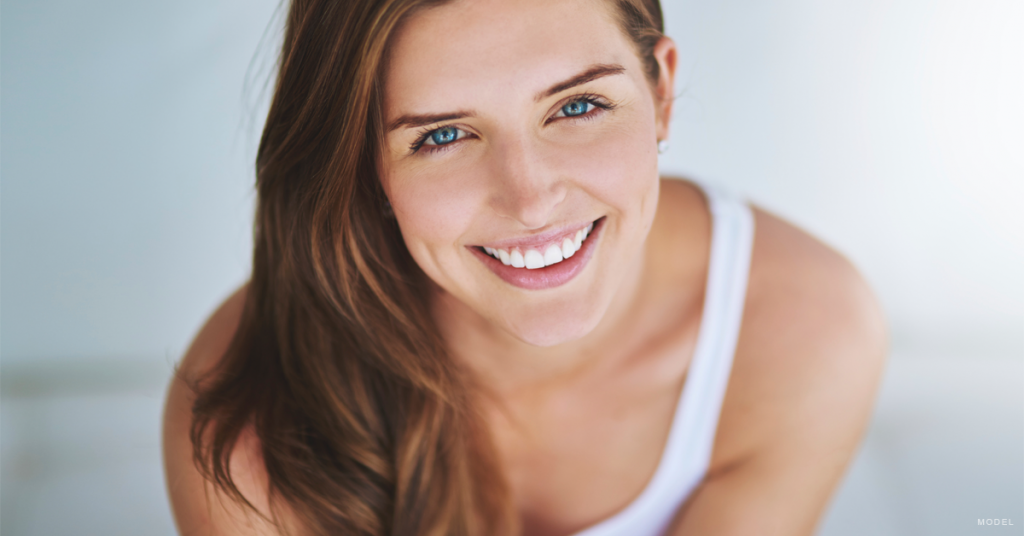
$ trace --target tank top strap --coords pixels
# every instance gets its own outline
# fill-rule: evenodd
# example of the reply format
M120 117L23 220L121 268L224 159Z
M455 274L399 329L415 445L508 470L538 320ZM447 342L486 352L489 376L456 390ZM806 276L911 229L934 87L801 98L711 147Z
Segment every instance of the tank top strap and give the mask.
M675 411L668 438L655 474L638 497L618 514L573 535L578 536L656 536L664 533L678 509L701 482L708 469L722 403L730 374L743 312L754 232L753 214L747 203L723 189L694 182L704 194L711 214L712 226L710 256L703 308L695 349Z
M743 315L754 235L754 223L752 210L746 202L726 190L703 184L698 184L705 194L712 217L713 227L709 266L701 324L692 362L676 412L666 454L683 466L679 472L703 476L709 466L722 404L730 375Z

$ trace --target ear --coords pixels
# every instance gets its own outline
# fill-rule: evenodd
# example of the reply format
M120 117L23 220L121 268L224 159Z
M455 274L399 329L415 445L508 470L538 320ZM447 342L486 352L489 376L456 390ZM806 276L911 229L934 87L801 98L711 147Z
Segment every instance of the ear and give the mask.
M657 139L662 140L668 139L672 108L674 100L674 80L677 64L677 50L674 41L667 37L662 37L655 45L653 49L653 55L659 66L658 80L654 90L656 102L656 121Z

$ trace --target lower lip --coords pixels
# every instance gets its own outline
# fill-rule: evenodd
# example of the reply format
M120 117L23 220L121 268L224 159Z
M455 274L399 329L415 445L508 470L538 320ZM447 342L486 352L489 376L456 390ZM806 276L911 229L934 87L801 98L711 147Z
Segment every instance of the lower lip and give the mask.
M593 228L587 239L583 241L580 249L571 257L553 265L536 269L516 268L504 265L501 261L487 254L477 247L469 247L470 251L474 254L493 272L504 281L517 287L530 290L539 290L557 287L569 282L584 269L593 254L598 239L603 228L604 217L595 223Z

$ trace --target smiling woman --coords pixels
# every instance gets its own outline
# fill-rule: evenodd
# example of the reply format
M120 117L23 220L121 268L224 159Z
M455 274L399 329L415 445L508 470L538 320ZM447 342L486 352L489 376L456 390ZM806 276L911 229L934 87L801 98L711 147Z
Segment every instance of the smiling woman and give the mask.
M845 259L790 225L721 191L658 176L658 147L669 135L676 47L663 33L656 0L399 0L357 1L295 0L290 6L277 84L257 158L258 207L252 279L210 318L185 356L170 391L165 418L165 464L178 529L188 534L535 535L811 534L864 429L883 361L885 335L872 295Z

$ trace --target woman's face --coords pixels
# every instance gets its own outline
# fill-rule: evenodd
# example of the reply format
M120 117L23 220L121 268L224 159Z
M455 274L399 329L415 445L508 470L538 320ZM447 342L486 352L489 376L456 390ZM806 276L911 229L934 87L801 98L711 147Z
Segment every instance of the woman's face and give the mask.
M442 290L442 298L532 345L549 346L580 338L594 329L618 293L639 270L658 198L657 139L664 138L668 107L658 104L654 91L671 93L672 59L661 63L664 81L652 88L634 47L614 20L610 2L571 0L460 0L420 12L410 18L393 40L385 83L385 144L381 178L408 249L419 266ZM675 53L667 39L655 51L662 61Z

